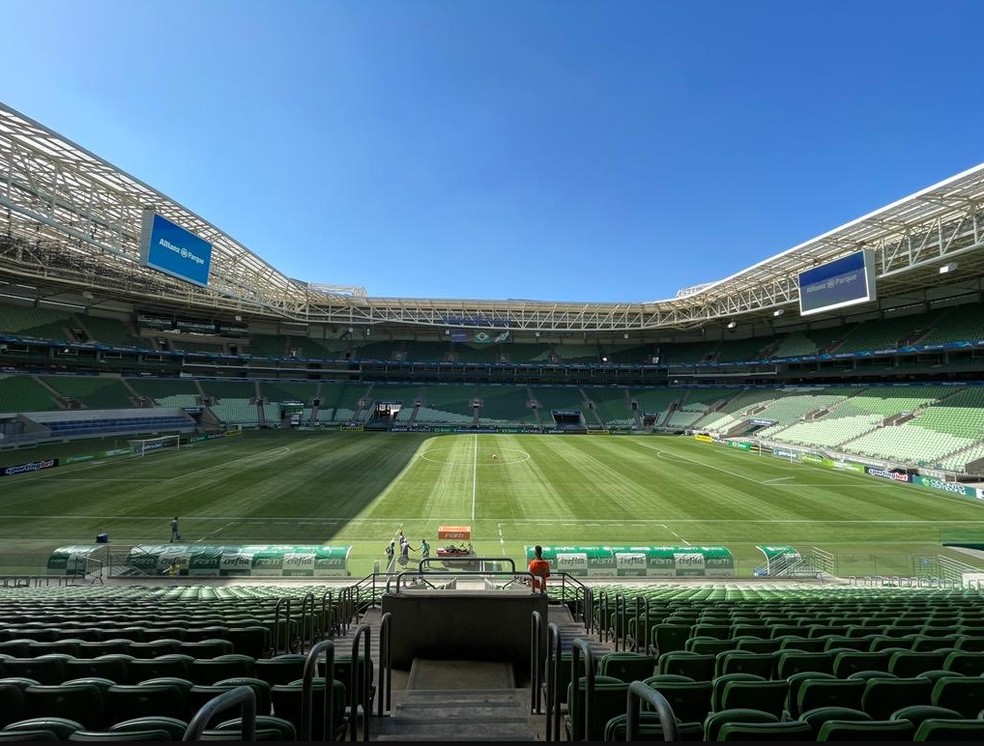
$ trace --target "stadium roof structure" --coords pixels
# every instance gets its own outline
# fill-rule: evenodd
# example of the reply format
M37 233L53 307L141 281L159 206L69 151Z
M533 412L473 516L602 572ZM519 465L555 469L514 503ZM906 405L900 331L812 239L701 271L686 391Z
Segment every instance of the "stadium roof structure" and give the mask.
M0 295L34 293L35 300L73 294L132 302L143 308L177 309L296 322L372 326L383 324L547 332L630 332L696 328L735 319L766 318L797 307L799 273L864 248L875 252L879 299L892 298L895 304L924 303L933 298L981 293L984 270L984 163L765 260L720 281L685 289L672 299L633 303L397 298L369 297L363 288L309 283L291 278L191 210L15 110L0 104ZM142 265L140 257L141 219L148 208L213 244L211 272L206 286L185 282ZM960 274L941 275L939 267L959 262Z

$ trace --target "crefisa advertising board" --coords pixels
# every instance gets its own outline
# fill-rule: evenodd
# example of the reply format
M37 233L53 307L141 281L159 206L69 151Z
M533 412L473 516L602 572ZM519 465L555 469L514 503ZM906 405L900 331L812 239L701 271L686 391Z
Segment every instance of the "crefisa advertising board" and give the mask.
M212 251L212 245L208 242L160 215L150 208L143 212L141 240L141 261L143 265L152 268L179 279L203 286L207 285L209 276Z
M605 546L542 546L542 557L550 562L552 570L576 576L714 577L734 577L736 564L729 548L718 546ZM527 561L533 557L534 546L525 546Z

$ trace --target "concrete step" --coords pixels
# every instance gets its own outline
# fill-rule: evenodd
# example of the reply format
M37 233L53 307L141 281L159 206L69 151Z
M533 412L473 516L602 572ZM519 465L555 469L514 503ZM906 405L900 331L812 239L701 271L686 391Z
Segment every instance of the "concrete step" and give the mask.
M373 720L374 740L512 740L529 741L536 740L536 731L529 710L529 692L524 689L473 691L428 689L394 692L390 716Z

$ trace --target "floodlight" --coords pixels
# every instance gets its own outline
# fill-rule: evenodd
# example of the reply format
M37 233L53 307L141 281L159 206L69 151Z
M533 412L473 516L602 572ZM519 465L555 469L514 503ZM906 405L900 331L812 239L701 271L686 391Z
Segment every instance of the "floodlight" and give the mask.
M940 267L938 272L941 274L945 274L950 273L956 270L959 264L955 263L949 263Z
M737 324L736 321L731 320L727 325L727 329L732 329L736 328Z
M774 317L778 317L784 314L784 309L780 308L773 310L773 315Z

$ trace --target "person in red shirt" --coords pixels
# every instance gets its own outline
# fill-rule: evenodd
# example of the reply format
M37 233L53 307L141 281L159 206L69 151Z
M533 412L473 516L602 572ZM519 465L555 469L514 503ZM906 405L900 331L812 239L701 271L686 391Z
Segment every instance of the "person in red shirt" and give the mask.
M550 563L542 558L542 548L539 544L534 547L534 558L529 561L528 570L532 576L532 588L546 593L546 580L550 575Z

